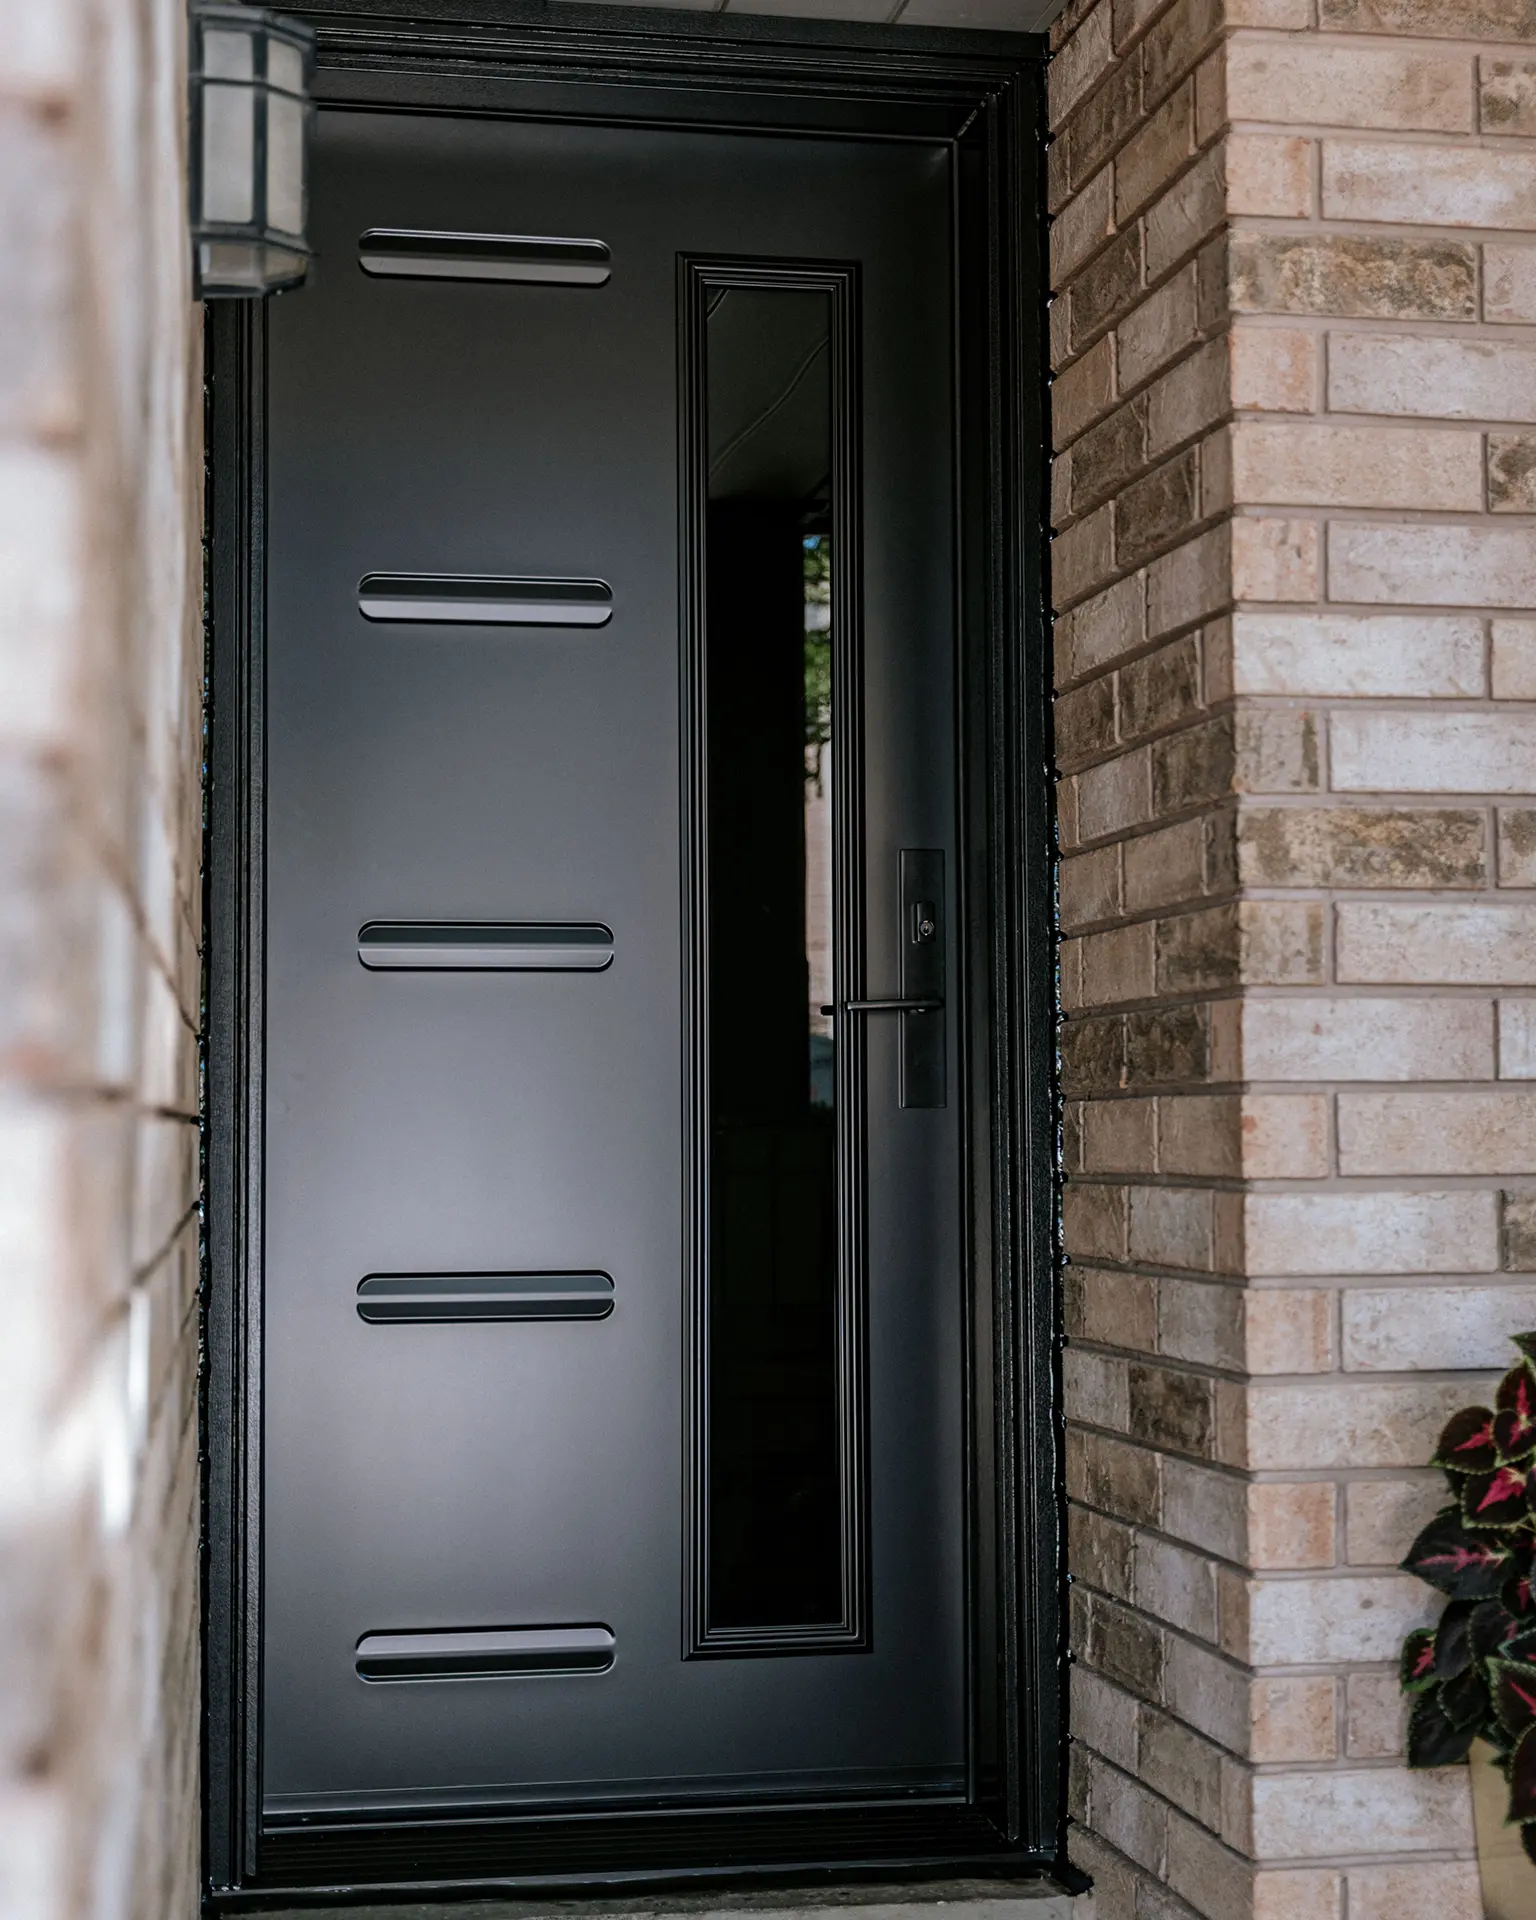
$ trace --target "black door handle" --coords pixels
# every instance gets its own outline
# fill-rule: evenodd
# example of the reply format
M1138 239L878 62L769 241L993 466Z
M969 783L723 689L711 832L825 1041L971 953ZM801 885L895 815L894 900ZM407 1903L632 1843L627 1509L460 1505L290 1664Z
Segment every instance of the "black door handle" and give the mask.
M846 1013L922 1013L942 1010L945 1002L938 998L883 998L845 1001L840 1009L835 1005L823 1005L820 1010L822 1016L833 1016L840 1010Z

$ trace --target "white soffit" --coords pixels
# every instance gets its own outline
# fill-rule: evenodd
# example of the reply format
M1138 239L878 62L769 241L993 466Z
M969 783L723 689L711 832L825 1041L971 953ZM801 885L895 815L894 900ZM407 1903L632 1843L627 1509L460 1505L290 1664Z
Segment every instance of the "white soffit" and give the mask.
M1066 0L626 0L626 4L657 5L699 11L856 21L866 23L1026 32L1043 31L1062 9Z

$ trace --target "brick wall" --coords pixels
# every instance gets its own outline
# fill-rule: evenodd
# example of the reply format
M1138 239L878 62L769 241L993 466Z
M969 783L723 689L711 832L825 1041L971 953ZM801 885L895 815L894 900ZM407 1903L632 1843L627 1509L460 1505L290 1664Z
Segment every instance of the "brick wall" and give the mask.
M1393 1662L1402 1633L1434 1610L1394 1565L1439 1494L1424 1461L1439 1422L1509 1361L1508 1332L1536 1324L1536 663L1536 14L1515 0L1096 0L1059 22L1051 81L1057 740L1060 763L1072 1533L1076 1855L1098 1878L1098 1920L1201 1914L1215 1920L1470 1920L1480 1914L1464 1770L1408 1773Z
M185 121L182 0L0 0L0 1300L0 1912L9 1920L188 1920L197 1910L196 1283L200 598L199 328L188 297L181 143Z

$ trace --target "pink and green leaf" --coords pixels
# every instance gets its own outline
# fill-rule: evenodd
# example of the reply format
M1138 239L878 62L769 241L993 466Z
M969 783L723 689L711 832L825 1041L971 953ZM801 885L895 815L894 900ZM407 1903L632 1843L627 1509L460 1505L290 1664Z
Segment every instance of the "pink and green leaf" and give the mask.
M1430 1585L1456 1599L1481 1599L1495 1596L1513 1570L1509 1546L1490 1531L1469 1532L1455 1508L1447 1508L1435 1517L1416 1539L1402 1563L1402 1569L1415 1574Z
M1504 1376L1497 1393L1493 1437L1501 1459L1506 1462L1526 1460L1536 1451L1536 1371L1529 1361L1524 1361Z
M1528 1515L1532 1474L1527 1464L1503 1464L1489 1473L1470 1475L1461 1481L1461 1510L1463 1519L1468 1526L1480 1530L1512 1528L1525 1519Z
M1490 1471L1500 1463L1494 1435L1494 1411L1485 1407L1468 1407L1453 1415L1443 1430L1430 1464L1459 1473L1480 1473Z

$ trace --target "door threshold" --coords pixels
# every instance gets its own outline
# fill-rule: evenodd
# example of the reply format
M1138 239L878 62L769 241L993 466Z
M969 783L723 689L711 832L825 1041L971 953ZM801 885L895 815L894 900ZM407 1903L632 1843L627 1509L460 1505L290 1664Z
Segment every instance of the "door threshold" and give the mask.
M689 1893L677 1892L627 1898L492 1900L291 1906L263 1911L263 1920L434 1920L674 1920L735 1920L736 1916L771 1914L786 1920L938 1920L933 1908L955 1908L953 1920L1083 1920L1079 1898L1052 1877L1021 1879L962 1878L898 1884L839 1884L826 1886Z

